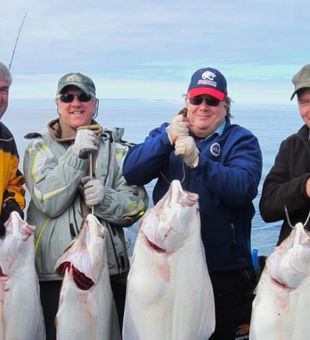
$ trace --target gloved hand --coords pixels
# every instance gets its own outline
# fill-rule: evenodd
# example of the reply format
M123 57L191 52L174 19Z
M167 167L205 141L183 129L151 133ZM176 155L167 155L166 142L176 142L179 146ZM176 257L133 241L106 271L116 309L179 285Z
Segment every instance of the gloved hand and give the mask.
M199 162L199 152L198 148L197 148L194 140L192 136L188 136L186 137L178 138L175 143L175 154L183 157L184 161L189 167L193 168L197 166Z
M180 115L174 116L172 120L168 127L166 129L171 144L174 144L177 138L181 136L188 136L189 132L187 125L187 123L185 118L183 115L179 114Z
M98 150L99 140L95 132L89 129L80 129L82 130L78 130L76 136L75 141L72 147L73 152L79 157L84 159L88 157L91 152L94 152Z
M9 200L9 201L3 203L0 219L0 237L5 235L6 229L4 225L4 224L8 219L12 211L16 211L21 217L22 219L24 218L24 214L23 211L20 207L17 202L13 200Z
M104 195L104 187L103 182L97 179L91 179L88 175L87 177L83 177L81 180L82 185L83 183L84 193L84 197L86 205L90 207L98 205L99 203L103 201Z

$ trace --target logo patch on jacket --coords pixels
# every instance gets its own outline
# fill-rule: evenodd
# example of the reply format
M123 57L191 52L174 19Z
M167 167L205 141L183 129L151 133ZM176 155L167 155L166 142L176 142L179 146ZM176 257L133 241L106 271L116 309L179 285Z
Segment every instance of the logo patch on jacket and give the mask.
M218 157L220 155L221 149L220 144L218 143L213 143L210 147L210 151L213 156Z

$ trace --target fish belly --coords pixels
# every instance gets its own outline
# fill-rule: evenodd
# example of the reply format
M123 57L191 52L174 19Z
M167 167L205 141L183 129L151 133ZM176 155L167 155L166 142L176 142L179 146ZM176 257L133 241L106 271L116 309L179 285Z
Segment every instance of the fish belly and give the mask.
M42 308L40 303L39 288L34 262L34 242L33 235L34 227L28 225L20 217L17 213L13 212L10 217L6 225L7 232L5 237L0 243L0 263L2 274L0 278L0 340L45 340L45 332Z
M256 296L253 302L251 323L250 328L250 340L281 340L288 339L285 330L284 317L288 310L288 299L289 291L284 287L272 281L272 280L267 269L265 269L261 276L260 281L256 290Z
M45 339L45 331L42 310L39 298L39 289L35 271L33 266L25 266L23 274L10 279L8 290L5 295L5 298L3 304L3 315L4 329L6 329L6 334L4 339L29 340L40 340Z
M66 266L60 296L58 311L56 317L57 340L79 339L96 340L120 340L121 338L117 314L110 283L106 252L106 241L107 231L93 215L88 215L80 232L78 238L73 241L71 245L57 262L56 269L61 267L65 262ZM87 284L80 285L83 279L87 278Z
M193 339L197 340L208 339L214 331L215 323L214 297L206 263L204 249L201 241L200 230L200 221L197 207L198 203L183 201L181 188L176 189L156 205L158 220L151 214L145 217L139 231L134 250L131 268L128 276L126 300L123 329L123 340L186 340ZM162 247L161 251L155 248L146 240L149 227L154 241L165 235L159 243ZM164 247L168 244L166 251Z
M250 340L303 340L310 339L310 328L308 324L308 311L310 304L310 296L309 292L310 286L310 234L300 222L294 228L289 237L278 246L267 259L266 266L263 272L255 292L256 296L253 302L251 323L250 328Z
M70 273L67 272L64 278L60 298L60 303L56 318L57 322L57 340L76 339L99 340L105 339L109 340L120 339L120 333L117 319L117 315L111 291L105 287L104 280L91 289L87 290L82 290L77 287Z

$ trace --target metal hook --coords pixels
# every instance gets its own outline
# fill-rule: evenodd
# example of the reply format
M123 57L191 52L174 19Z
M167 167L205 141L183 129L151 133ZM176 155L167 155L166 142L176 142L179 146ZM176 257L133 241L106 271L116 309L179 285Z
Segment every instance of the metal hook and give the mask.
M310 210L307 217L307 218L304 224L305 227L308 223L310 218Z
M288 222L289 227L293 229L294 229L294 226L293 226L289 217L288 211L286 206L284 206L284 207L286 218Z
M185 180L186 176L185 163L186 162L182 161L182 165L183 175L182 179L180 181L181 185ZM161 170L160 173L160 174L164 179L167 183L169 186L171 183L170 179L169 181L168 179Z
M284 206L284 207L286 218L288 222L289 227L293 229L294 229L294 226L293 226L289 217L289 215L288 210L286 206ZM303 226L306 226L308 223L310 219L310 210L309 212L305 222L304 221Z

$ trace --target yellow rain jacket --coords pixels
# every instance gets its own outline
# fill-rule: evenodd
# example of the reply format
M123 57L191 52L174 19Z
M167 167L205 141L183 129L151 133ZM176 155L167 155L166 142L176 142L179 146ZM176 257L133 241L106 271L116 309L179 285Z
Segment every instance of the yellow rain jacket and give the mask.
M7 127L0 121L0 214L1 216L3 205L4 203L12 200L16 201L20 208L24 210L25 204L25 198L24 196L25 192L23 186L24 182L24 177L18 168L19 164L19 158L15 141L13 136Z

